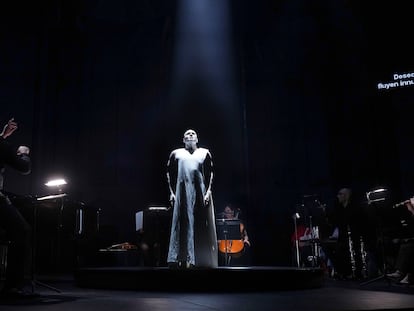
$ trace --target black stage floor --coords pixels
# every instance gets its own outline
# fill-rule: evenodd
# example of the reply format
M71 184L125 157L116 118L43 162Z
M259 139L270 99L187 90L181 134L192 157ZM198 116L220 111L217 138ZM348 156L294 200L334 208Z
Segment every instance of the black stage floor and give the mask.
M281 290L304 289L323 287L324 275L323 269L315 268L273 267L267 266L233 267L226 267L224 266L212 269L170 269L166 267L131 267L127 268L123 267L114 267L84 268L78 269L75 273L76 284L81 287L112 289L135 290L190 291L258 291Z
M65 275L56 274L36 276L34 290L41 295L37 298L26 300L10 300L0 299L0 311L22 310L30 306L30 311L88 311L92 310L109 311L147 311L213 311L238 311L297 310L301 311L386 310L414 310L414 286L402 286L388 280L381 279L363 286L357 281L339 281L328 277L318 269L301 269L286 267L258 267L236 268L225 267L212 270L170 270L166 268L122 267L101 267L97 268L83 268Z

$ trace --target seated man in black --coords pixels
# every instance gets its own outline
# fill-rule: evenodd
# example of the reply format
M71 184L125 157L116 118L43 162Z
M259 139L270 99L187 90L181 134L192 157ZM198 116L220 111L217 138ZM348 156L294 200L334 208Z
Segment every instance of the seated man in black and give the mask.
M365 236L365 227L364 227L366 216L361 206L353 199L351 188L341 188L337 194L337 203L335 207L327 212L328 221L334 229L329 238L336 239L337 243L333 249L326 249L328 257L332 262L335 272L334 277L341 279L360 279L364 277L364 269L366 269L361 248L361 242Z
M15 298L30 298L35 296L33 293L24 291L25 271L25 260L30 257L30 244L31 228L18 209L12 203L5 193L3 188L4 180L4 174L6 166L13 168L23 174L29 174L31 171L31 161L29 157L29 148L25 146L18 147L17 151L7 143L6 138L12 134L17 128L17 124L12 118L4 127L0 135L0 227L6 232L6 237L10 242L8 249L8 255L5 282L0 297Z
M408 200L402 203L407 210L408 216L406 219L406 225L409 235L401 239L395 265L396 270L392 273L387 274L388 277L397 279L400 284L404 284L409 285L414 284L414 196Z

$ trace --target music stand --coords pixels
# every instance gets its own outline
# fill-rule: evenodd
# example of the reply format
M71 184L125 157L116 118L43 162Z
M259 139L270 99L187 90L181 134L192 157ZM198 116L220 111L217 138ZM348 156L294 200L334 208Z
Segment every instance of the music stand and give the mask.
M166 263L166 249L167 241L163 238L166 236L165 231L167 231L166 221L165 217L169 215L168 213L170 208L166 206L153 205L148 207L143 211L137 212L136 215L135 229L137 233L144 232L141 242L148 244L149 248L147 255L143 257L143 265L150 264L157 267Z
M51 200L60 198L62 200L61 204L60 213L63 208L63 198L68 195L65 193L61 193L63 194L51 195L37 198L35 204L33 204L33 214L32 241L33 239L32 245L31 272L31 276L32 292L34 292L35 285L39 285L52 290L58 293L62 293L59 289L39 281L36 278L36 258L37 236L37 208L39 201ZM58 227L60 231L60 223Z
M216 221L217 235L217 239L220 240L224 240L225 242L225 265L228 265L229 261L228 253L227 248L227 241L230 240L240 240L240 225L241 221L238 219L217 219Z
M377 281L382 280L386 280L389 286L392 282L386 273L387 271L386 259L385 255L384 234L383 229L382 214L377 217L377 225L378 229L377 229L379 236L382 265L382 275L366 281L359 285L364 286ZM382 206L376 204L379 202L385 203L388 198L387 189L380 188L366 193L367 203L369 205L374 204L374 208L378 211Z

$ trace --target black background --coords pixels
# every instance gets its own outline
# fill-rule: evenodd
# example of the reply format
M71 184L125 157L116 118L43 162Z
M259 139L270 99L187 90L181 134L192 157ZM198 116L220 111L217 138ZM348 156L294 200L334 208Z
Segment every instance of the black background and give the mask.
M291 265L290 236L292 232L292 214L305 195L316 194L323 203L331 204L339 186L351 186L363 201L365 192L379 186L389 187L394 201L404 200L413 195L412 126L413 86L379 90L376 84L393 82L393 75L414 72L410 40L412 36L408 4L402 1L374 5L362 4L358 1L304 1L249 0L229 1L228 13L213 23L218 28L214 34L221 38L225 29L218 26L228 14L230 29L225 40L213 42L228 42L231 73L220 75L222 60L214 59L207 77L196 66L189 78L181 79L177 74L176 49L180 42L176 31L181 16L177 8L182 1L97 1L66 1L60 0L10 4L1 10L0 73L1 124L14 117L20 128L9 140L16 145L25 144L31 147L33 166L32 175L21 176L9 170L5 188L15 194L39 196L50 194L43 183L52 176L64 176L69 182L64 190L74 200L101 212L101 224L114 232L107 243L135 240L135 212L153 205L167 206L169 197L165 175L165 166L170 150L182 146L182 134L188 127L198 131L201 146L209 148L213 156L215 168L214 199L218 213L228 201L241 208L252 242L253 263L259 265ZM189 40L183 50L189 51L200 42L197 30L186 33ZM208 15L209 6L217 8L222 1L204 1L204 12Z

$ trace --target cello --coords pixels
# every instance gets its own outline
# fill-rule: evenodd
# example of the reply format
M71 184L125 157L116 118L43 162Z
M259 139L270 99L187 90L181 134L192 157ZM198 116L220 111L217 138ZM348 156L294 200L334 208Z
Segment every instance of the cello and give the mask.
M234 240L218 240L219 244L219 250L221 253L228 254L236 254L241 252L244 248L244 242L242 238ZM244 228L244 224L240 223L240 232L243 232Z

